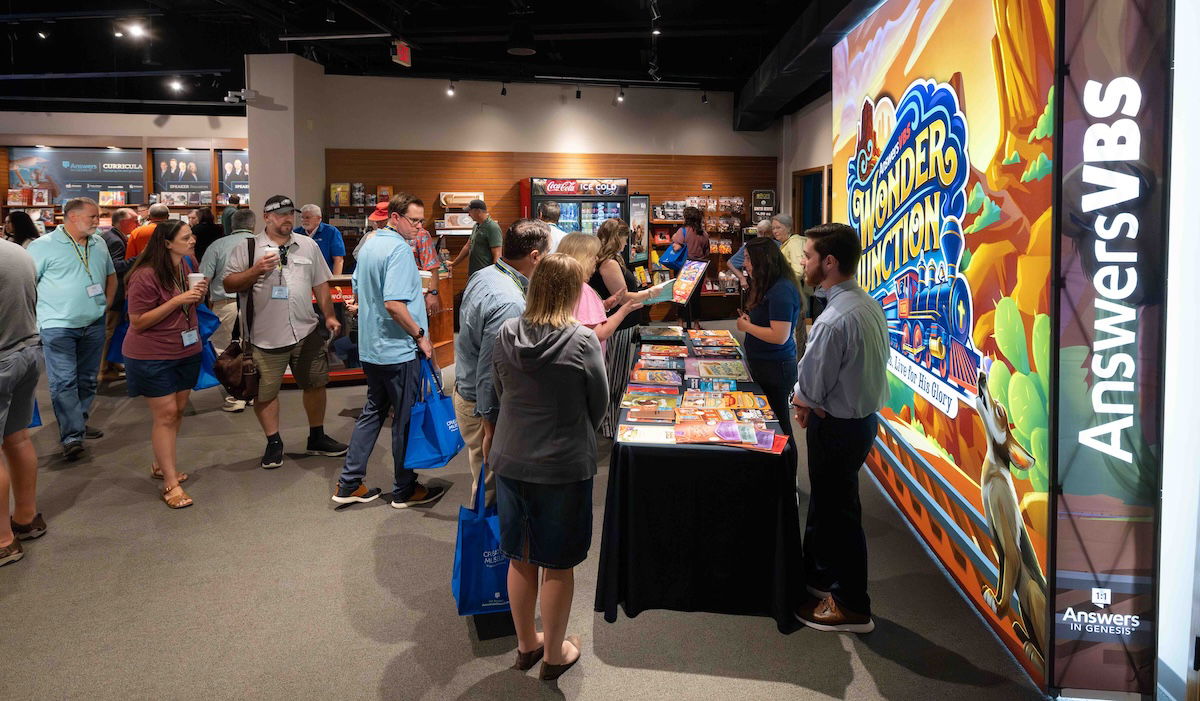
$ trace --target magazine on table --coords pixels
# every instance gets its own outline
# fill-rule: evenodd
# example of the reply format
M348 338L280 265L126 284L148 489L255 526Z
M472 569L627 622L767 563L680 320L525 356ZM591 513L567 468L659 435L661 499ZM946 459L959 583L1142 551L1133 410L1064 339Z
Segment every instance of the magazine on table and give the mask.
M734 409L764 409L768 406L765 395L756 395L750 392L703 392L696 390L686 390L678 406L688 408L711 409L719 408Z
M643 355L674 357L685 357L689 354L686 346L653 344L647 345L643 344L639 352Z
M657 409L630 409L626 415L625 420L632 423L640 423L671 424L675 423L675 411L668 409L659 410Z
M732 332L724 329L691 329L687 331L688 338L694 341L699 341L698 345L719 345L706 343L704 339L734 339Z
M674 410L679 404L679 395L654 395L624 394L621 404L622 408L644 410Z
M715 423L699 422L692 422L676 424L674 428L675 438L675 443L679 444L698 443L720 443L757 444L757 438L753 424L725 421Z
M749 382L751 378L747 367L741 359L732 359L728 360L693 358L685 358L685 376L690 378L707 379L730 379L738 381Z
M674 282L671 301L681 305L687 303L702 281L709 262L691 260L685 263Z
M631 372L630 381L632 383L652 385L663 385L677 387L682 383L682 378L679 373L669 370L664 370L654 369L652 370L635 370Z
M673 301L675 283L675 279L670 279L659 283L651 287L651 295L643 304L647 306L660 303Z
M648 369L646 370L654 369L671 370L681 372L685 370L686 365L684 358L666 358L646 357L644 356L635 362L634 370Z
M643 342L656 343L681 343L685 340L684 329L678 326L643 326L639 328L639 337Z
M616 441L624 443L661 444L675 444L674 426L636 425L620 424L618 428Z
M658 385L636 384L629 384L626 388L626 394L638 394L659 396L662 395L677 395L680 391L679 385L671 386Z
M737 382L732 379L719 378L709 379L704 379L696 377L688 378L687 385L687 389L694 389L709 392L726 392L737 391Z

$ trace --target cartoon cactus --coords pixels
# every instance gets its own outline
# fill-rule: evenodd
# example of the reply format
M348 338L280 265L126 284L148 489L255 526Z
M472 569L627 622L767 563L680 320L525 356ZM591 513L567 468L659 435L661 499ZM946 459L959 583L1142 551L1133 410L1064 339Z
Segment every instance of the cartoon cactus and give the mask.
M1030 371L1027 348L1024 322L1015 300L1009 296L1000 299L996 306L995 317L995 336L998 347L1019 373L1024 374Z
M1050 320L1048 315L1040 314L1035 317L1032 332L1033 367L1030 366L1025 324L1014 299L1006 296L997 303L995 317L995 336L998 348L1015 370L1011 371L1004 362L995 362L989 371L988 385L994 399L1005 407L1014 426L1013 436L1034 458L1035 464L1028 470L1012 466L1011 471L1015 478L1028 480L1036 491L1045 492L1049 485L1049 472L1048 407L1050 360Z

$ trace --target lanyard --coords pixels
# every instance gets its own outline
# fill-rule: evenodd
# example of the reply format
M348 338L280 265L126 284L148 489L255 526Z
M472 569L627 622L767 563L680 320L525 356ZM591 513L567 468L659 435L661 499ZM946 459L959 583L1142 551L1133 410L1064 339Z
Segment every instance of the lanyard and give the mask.
M515 273L511 272L506 266L498 262L495 267L499 270L515 284L523 296L524 296L527 290Z
M90 268L90 237L81 250L80 246L76 243L74 237L64 230L77 256L83 265L90 281L94 282Z
M184 271L184 265L182 260L178 269L179 275L180 292L184 292L188 291L186 277ZM188 306L186 304L181 306L181 310L185 318L185 320L190 326L190 316Z

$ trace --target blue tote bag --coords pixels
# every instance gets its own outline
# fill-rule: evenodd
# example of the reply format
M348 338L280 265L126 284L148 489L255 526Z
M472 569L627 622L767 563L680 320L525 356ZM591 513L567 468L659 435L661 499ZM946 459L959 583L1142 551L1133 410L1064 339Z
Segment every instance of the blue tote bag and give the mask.
M677 250L672 246L668 246L668 249L659 257L659 264L665 267L679 272L683 266L687 261L687 250L686 245L682 245Z
M452 578L452 590L459 615L475 615L508 611L507 578L509 559L500 551L500 528L496 505L485 506L485 493L484 476L487 465L482 465L477 479L475 501L472 508L460 506L456 547Z
M452 400L444 394L439 373L435 372L431 360L422 357L422 374L418 400L413 406L408 431L404 466L410 469L427 469L444 467L466 445L460 433Z
M215 375L215 366L217 355L209 339L220 327L220 319L205 304L200 304L196 309L197 322L200 336L202 341L201 366L196 385L192 390L197 391L217 386L220 382Z

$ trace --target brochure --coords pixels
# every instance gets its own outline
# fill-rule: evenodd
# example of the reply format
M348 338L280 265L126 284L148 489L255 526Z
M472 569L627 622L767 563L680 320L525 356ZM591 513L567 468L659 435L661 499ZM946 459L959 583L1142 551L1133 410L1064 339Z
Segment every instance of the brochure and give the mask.
M620 424L618 428L616 441L626 443L659 444L675 444L675 431L673 426L634 425Z
M699 286L703 278L708 265L708 261L688 261L684 265L675 281L672 292L672 301L679 304L686 304Z
M670 370L635 370L631 373L630 382L637 383L655 385L664 385L676 387L682 383L682 378L678 373Z
M660 343L665 342L683 342L685 338L683 328L678 326L643 326L639 328L639 338L644 342Z
M685 363L683 358L665 358L643 357L634 364L634 370L647 369L660 369L677 371L681 372L685 370Z
M719 360L695 358L685 358L685 376L703 379L729 379L746 382L752 381L749 372L744 362L740 359Z
M738 420L736 412L730 409L702 409L696 408L680 407L675 410L675 418L678 423L693 422L705 422L710 423L729 422L733 422Z
M687 331L689 339L700 342L697 345L721 345L717 343L710 343L704 342L704 339L733 339L734 337L731 331L723 329L691 329Z
M639 409L632 409L627 412L626 420L632 423L640 423L673 424L675 421L675 412L668 409L661 410Z
M676 424L674 428L674 442L678 444L699 443L720 443L757 444L757 438L754 426L750 424L724 421L713 424L701 422L692 422Z
M679 385L668 386L637 384L629 384L626 389L626 394L635 394L659 396L662 395L675 395L679 394Z
M621 405L624 408L646 410L674 410L679 404L679 395L660 395L654 396L650 395L628 394L624 394Z
M722 378L714 379L689 378L687 385L689 389L694 389L709 392L725 392L737 390L737 383L735 380Z
M742 357L739 348L735 347L715 346L693 346L692 351L692 355L699 358L724 358L733 359Z
M643 304L647 306L654 304L673 301L675 283L675 279L671 279L658 284L650 288L652 291L651 295Z
M689 354L688 350L685 346L667 345L642 345L640 348L640 354L647 355L673 357L685 357Z

